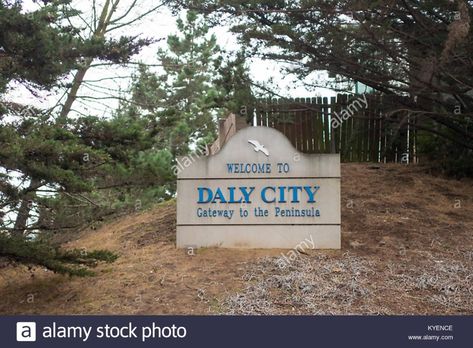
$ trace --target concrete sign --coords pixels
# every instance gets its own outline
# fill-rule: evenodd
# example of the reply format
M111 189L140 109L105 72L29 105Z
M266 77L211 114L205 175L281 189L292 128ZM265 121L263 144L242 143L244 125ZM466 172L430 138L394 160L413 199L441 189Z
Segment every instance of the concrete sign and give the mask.
M338 154L303 154L298 152L284 135L273 128L261 127L248 127L240 131L230 139L220 152L208 157L180 159L177 189L177 247L275 248L293 248L305 239L314 240L314 248L340 249L340 159Z

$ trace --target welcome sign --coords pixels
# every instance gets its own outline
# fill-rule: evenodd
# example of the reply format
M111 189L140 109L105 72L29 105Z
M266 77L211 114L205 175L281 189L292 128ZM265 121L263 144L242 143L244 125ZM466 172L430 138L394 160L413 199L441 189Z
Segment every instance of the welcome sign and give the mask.
M240 131L230 139L220 152L215 155L181 162L188 165L182 165L178 175L177 198L177 247L188 247L273 248L292 248L307 239L314 240L314 248L340 248L340 160L338 154L303 154L298 152L284 135L272 128L262 127L249 127Z

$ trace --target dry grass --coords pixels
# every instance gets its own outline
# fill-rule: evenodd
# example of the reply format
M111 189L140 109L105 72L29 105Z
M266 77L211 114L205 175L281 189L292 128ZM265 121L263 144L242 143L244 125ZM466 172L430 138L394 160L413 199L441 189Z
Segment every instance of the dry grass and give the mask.
M285 269L278 268L278 258L266 258L255 264L249 264L243 278L247 284L244 290L223 300L222 313L243 314L473 314L473 186L471 181L456 181L426 175L421 168L395 165L383 165L378 170L362 164L342 165L342 250L333 252L311 252L307 255L301 255Z
M473 314L473 265L470 259L464 262L436 259L430 254L421 265L410 265L406 262L391 264L383 271L376 271L384 261L376 258L359 256L347 252L341 256L317 255L301 255L284 269L280 268L277 258L266 258L249 268L244 276L248 284L243 291L229 297L223 301L222 314L262 314L266 315L279 314L372 314Z
M267 255L268 251L257 250L245 251L200 249L195 256L188 256L184 250L175 249L175 203L172 202L160 205L149 211L137 213L105 225L97 230L87 230L79 234L78 239L65 246L88 249L105 248L117 252L120 257L115 263L98 266L96 277L84 278L70 278L37 268L29 272L25 266L5 267L1 270L0 285L0 313L9 314L201 314L213 312L218 297L231 293L243 285L240 276L243 271L243 263ZM276 250L269 253L275 255Z
M231 296L225 300L223 307L224 313L231 314L345 314L356 312L362 299L372 295L372 290L370 286L370 276L374 275L369 262L360 258L345 255L341 258L333 259L325 255L318 255L311 257L302 255L283 269L280 268L277 258L265 258L252 267L245 277L250 283L244 291Z
M450 180L426 175L421 168L396 165L382 165L378 170L364 164L347 164L342 166L342 251L312 251L300 256L285 269L280 269L276 262L283 250L244 250L200 249L196 256L188 256L184 251L175 249L175 206L172 202L116 220L97 229L83 231L67 246L91 249L106 248L116 252L121 256L114 264L98 266L96 277L71 279L40 269L28 270L23 266L0 265L0 314L199 314L218 313L265 314L473 314L473 182Z

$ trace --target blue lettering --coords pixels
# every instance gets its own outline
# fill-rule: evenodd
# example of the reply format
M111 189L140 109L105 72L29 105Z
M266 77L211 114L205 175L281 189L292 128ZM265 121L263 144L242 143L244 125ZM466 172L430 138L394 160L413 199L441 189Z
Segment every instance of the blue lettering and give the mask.
M314 186L314 190L312 191L310 186L305 186L304 189L306 192L309 198L307 202L308 203L315 203L315 195L320 188L319 186Z
M279 187L279 201L277 202L282 203L286 203L285 196L285 187Z
M212 203L216 203L217 199L220 200L221 203L227 203L223 194L220 188L217 188L216 193L215 191L214 200L213 198Z
M299 191L302 191L302 187L300 186L290 186L286 188L288 189L286 190L291 191L291 189L293 193L292 197L293 197L291 202L294 203L299 203Z
M228 163L226 164L227 170L227 172L231 174L252 174L271 173L272 168L270 163Z
M240 187L240 191L241 191L244 197L245 203L251 203L250 196L253 192L255 188L256 187L250 187L250 191L248 192L246 187Z
M267 190L271 190L275 193L276 190L275 187L266 187L262 189L261 193L261 197L263 201L263 202L268 203L274 203L276 200L276 198L271 199L273 200L268 200L266 196L266 192Z
M213 194L211 189L204 187L199 187L198 190L199 194L199 198L198 203L201 204L209 203L211 202L213 198ZM207 194L207 199L204 199L204 195L205 191Z
M230 193L230 198L228 202L229 203L240 203L242 202L242 198L241 197L238 201L236 200L235 199L235 189L237 188L233 187L228 187L228 189Z

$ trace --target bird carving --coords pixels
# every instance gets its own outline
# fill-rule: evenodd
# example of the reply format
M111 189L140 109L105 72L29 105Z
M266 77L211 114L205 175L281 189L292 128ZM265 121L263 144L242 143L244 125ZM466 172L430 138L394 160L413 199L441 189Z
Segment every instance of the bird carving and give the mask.
M252 146L253 145L255 152L262 152L267 156L269 157L269 151L263 146L265 145L260 144L259 141L255 140L248 140L248 144L249 142Z

